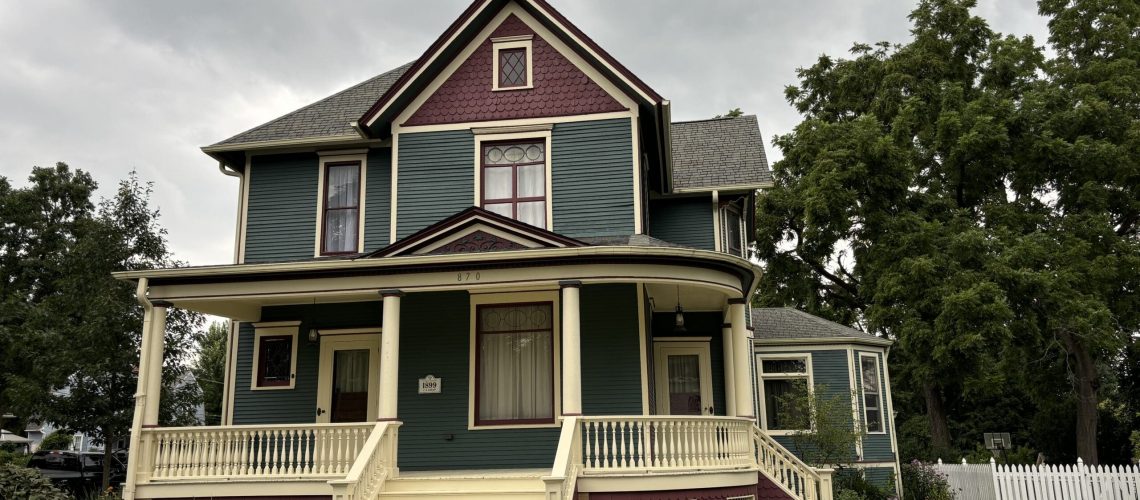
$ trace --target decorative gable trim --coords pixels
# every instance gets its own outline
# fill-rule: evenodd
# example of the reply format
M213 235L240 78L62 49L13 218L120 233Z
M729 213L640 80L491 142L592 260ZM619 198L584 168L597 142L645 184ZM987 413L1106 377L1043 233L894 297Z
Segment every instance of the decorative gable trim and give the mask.
M472 207L377 251L367 254L362 258L389 257L404 255L446 254L528 249L537 248L562 248L588 246L583 242L513 220L477 207Z
M450 57L452 62L465 60L469 53L455 54L454 46L471 33L476 22L487 22L489 9L502 7L494 20L484 26L482 31L470 41L482 41L490 34L489 29L501 22L505 12L511 10L524 13L528 22L538 35L547 38L550 43L560 45L573 54L574 60L581 61L592 70L587 73L600 84L604 82L627 99L633 98L651 106L667 105L665 100L586 36L575 26L543 0L476 0L460 16L396 82L353 125L364 134L372 136L385 136L389 125L401 123L396 114L419 106L401 98L417 85L426 85L424 79L429 72L440 70L441 58ZM556 36L548 27L559 31ZM421 88L415 92L423 94L425 89ZM572 43L576 47L569 47L566 43Z

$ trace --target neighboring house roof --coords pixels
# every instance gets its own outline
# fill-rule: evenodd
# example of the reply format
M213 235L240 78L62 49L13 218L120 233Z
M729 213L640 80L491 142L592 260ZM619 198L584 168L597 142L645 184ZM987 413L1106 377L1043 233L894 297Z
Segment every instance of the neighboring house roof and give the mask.
M855 343L868 343L878 345L890 345L891 341L791 308L783 307L779 308L753 308L752 313L753 326L757 343L764 343L768 341L777 341L831 339L849 340Z
M328 97L234 136L209 146L213 147L262 142L357 135L350 123L355 120L377 100L413 63L407 63L397 68L390 70Z
M673 163L673 191L698 191L732 187L752 187L770 183L772 179L764 149L764 144L755 115L747 115L734 118L717 118L705 120L672 123L671 136Z

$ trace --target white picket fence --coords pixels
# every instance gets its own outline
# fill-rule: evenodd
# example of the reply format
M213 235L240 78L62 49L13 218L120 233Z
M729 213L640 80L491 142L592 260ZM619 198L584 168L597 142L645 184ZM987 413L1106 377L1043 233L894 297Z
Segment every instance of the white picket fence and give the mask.
M1076 465L998 465L991 459L991 464L943 464L940 459L935 469L945 475L958 500L1136 500L1140 499L1140 466L1096 465L1086 466L1080 458Z

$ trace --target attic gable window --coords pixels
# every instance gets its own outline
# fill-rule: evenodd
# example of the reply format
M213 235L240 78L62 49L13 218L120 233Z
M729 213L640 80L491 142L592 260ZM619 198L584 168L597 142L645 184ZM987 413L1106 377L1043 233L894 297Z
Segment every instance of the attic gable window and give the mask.
M492 91L512 90L533 88L532 45L532 35L522 35L492 39L493 49L493 60Z

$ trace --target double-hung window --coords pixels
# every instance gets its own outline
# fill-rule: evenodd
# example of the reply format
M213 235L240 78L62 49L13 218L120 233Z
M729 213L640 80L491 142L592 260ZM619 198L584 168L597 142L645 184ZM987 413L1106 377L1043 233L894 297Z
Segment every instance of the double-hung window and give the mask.
M864 409L864 419L867 433L884 432L884 423L883 419L881 382L879 374L879 365L877 355L860 355L861 385Z
M553 304L549 302L535 303L481 305L476 308L476 344L475 425L543 424L554 422L554 363Z
M744 254L744 238L743 219L741 215L741 211L734 205L728 205L721 209L722 223L722 250L727 253L740 257L746 257Z
M360 220L361 177L361 164L357 162L338 162L325 164L323 196L321 255L334 255L358 252Z
M482 208L546 230L547 213L546 180L546 140L539 139L526 141L482 143L481 160Z
M806 355L782 355L778 357L760 357L759 363L760 371L764 423L767 430L786 431L809 430L798 428L804 420L803 416L794 413L803 407L797 405L787 406L787 398L796 393L804 394L803 388L810 390L811 385L809 366L811 358Z

